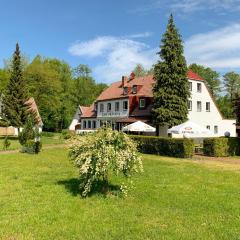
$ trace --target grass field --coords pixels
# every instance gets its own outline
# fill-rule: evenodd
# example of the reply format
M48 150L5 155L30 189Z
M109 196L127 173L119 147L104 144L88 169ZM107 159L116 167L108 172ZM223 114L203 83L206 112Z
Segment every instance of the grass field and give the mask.
M62 134L54 133L53 136L47 137L49 136L42 136L41 138L43 145L60 144L64 143L64 140L61 135ZM9 140L11 144L8 150L16 150L21 148L20 144L17 138L18 137L9 137ZM0 137L0 151L4 151L3 146L4 137Z
M126 199L115 197L104 198L103 196L95 194L86 199L80 199L78 192L78 185L77 172L68 160L66 150L62 149L45 150L37 156L33 155L18 154L0 155L0 239L84 239L185 239L215 239L219 240L226 239L236 240L240 238L240 170L230 170L205 163L199 164L181 159L165 158L157 156L143 155L143 160L145 172L139 176L135 176L135 191L130 192ZM121 180L114 179L113 184Z

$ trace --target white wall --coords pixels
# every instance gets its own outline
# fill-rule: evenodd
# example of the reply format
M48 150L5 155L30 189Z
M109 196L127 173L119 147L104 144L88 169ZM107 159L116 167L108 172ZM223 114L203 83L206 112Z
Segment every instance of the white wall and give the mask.
M198 81L194 81L188 80L193 83L192 84L192 92L190 100L192 100L192 111L189 111L188 117L190 121L191 121L200 125L205 128L208 124L210 127L210 132L211 130L213 134L214 132L214 126L218 126L218 134L214 134L217 136L224 136L225 132L230 132L231 137L232 136L236 136L236 124L235 126L236 121L234 120L229 120L223 119L216 106L211 96L208 91L206 86L204 82ZM202 103L202 110L201 112L197 112L197 101L201 101ZM201 83L202 87L202 89L201 93L197 91L197 83ZM206 112L206 102L210 102L210 112Z
M129 114L129 102L127 98L123 99L122 99L106 101L98 102L98 106L97 117L100 118L112 118L127 117ZM126 111L123 110L123 103L124 101L128 101L128 110ZM118 102L119 102L119 111L116 112L115 109L115 103ZM110 103L112 104L111 110L109 113L107 110L107 104ZM104 106L104 111L102 112L100 112L100 105L103 104Z
M69 130L74 131L75 131L75 127L78 123L80 118L80 111L79 107L78 107L73 119L69 127Z

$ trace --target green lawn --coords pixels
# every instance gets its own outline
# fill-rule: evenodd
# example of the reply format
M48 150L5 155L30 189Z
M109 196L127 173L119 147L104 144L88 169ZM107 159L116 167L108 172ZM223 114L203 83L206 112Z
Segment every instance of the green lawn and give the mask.
M60 144L64 143L64 139L62 138L61 134L57 133L54 133L52 137L42 136L41 138L43 145ZM20 144L17 138L18 137L9 137L9 142L10 140L11 144L8 150L15 150L20 149ZM0 137L0 151L3 151L3 145L4 137Z
M126 199L115 197L105 198L96 194L86 199L80 199L78 192L77 172L68 160L66 150L62 149L45 150L37 156L31 155L19 154L0 155L0 239L75 239L151 239L215 239L219 240L226 239L236 240L240 238L240 170L229 170L211 165L194 163L194 161L161 157L148 155L143 155L145 172L140 176L135 176L135 191L132 191ZM115 178L113 183L117 183Z

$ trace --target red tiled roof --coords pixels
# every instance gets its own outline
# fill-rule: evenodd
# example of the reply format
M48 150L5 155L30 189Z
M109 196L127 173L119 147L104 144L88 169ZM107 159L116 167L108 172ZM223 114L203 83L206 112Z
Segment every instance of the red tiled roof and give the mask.
M154 82L153 75L146 75L148 76L138 77L133 79L127 82L126 86L129 87L133 87L131 86L136 85L141 86L141 87L138 92L137 95L147 96L152 96L152 87ZM97 99L97 101L105 100L108 99L125 98L132 95L136 95L137 94L131 94L131 93L127 95L123 95L122 82L120 81L112 84L104 91L103 91Z
M198 80L203 81L204 79L197 74L192 71L193 70L188 70L188 71L187 75L188 79L194 80Z
M136 85L140 86L140 89L139 89L137 94L133 94L131 93L127 95L124 95L123 92L122 85L122 81L115 82L110 85L106 90L104 90L96 100L99 101L111 99L125 98L132 95L152 97L153 95L152 90L154 82L153 75L148 75L141 77L137 77L127 82L126 86L129 87L133 87L131 86ZM188 79L194 80L203 81L203 78L202 78L198 75L190 70L189 70L187 74Z
M43 123L39 112L38 109L37 105L33 97L32 97L28 100L27 100L25 104L29 106L30 109L29 109L32 113L36 114L36 116L37 124L42 125L43 125Z
M96 112L94 110L94 105L93 103L90 107L80 106L79 105L80 109L81 113L82 113L81 117L86 118L92 118L96 117Z

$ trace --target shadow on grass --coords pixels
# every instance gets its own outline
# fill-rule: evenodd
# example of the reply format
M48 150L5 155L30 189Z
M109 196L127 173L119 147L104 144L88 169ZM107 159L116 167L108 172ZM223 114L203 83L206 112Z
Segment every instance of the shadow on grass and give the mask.
M100 195L104 196L109 195L117 195L121 192L120 187L119 185L115 185L111 184L108 185L108 189L107 193L103 191L104 183L104 182L100 180L101 181L96 181L93 185L92 190L89 194L88 197L92 196L93 195ZM79 187L81 182L79 179L75 178L70 178L72 179L58 181L57 184L62 185L66 188L66 190L74 196L78 196L77 195L81 196L80 187Z

